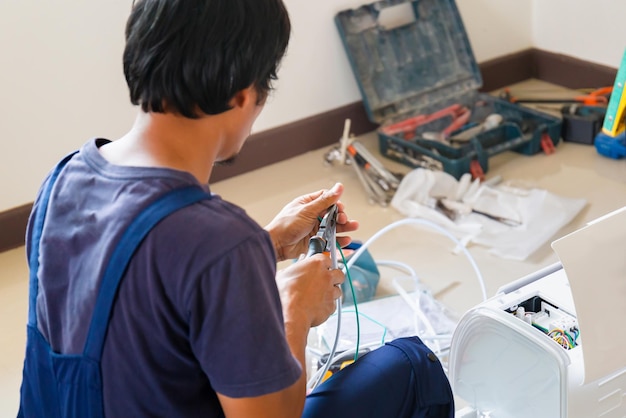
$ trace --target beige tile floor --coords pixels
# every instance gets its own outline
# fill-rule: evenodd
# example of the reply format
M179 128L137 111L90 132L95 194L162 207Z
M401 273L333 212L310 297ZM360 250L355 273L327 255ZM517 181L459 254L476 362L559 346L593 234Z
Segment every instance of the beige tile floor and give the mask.
M353 234L353 238L365 241L385 226L403 218L395 209L370 205L352 168L345 166L325 166L322 159L329 147L318 150L212 185L213 191L245 208L251 216L261 224L266 224L284 204L298 195L331 186L336 182L342 182L346 188L343 200L351 217L360 221L361 229ZM569 143L560 143L555 154L549 156L541 154L530 157L507 152L492 158L487 178L498 174L507 180L519 180L562 196L587 199L588 203L584 210L568 225L555 234L556 238L579 228L589 221L626 205L626 161L612 160L599 156L593 147ZM405 227L391 232L376 242L370 249L375 258L396 260L411 264L441 302L460 314L481 301L481 295L473 271L465 258L452 252L454 245L446 238L429 228ZM0 254L0 417L10 417L16 414L25 339L25 328L27 304L27 269L23 247ZM500 286L555 262L556 258L547 243L525 261L504 260L489 254L485 248L472 245L469 249L485 279L488 295L492 295ZM513 87L527 92L563 91L555 86L532 80ZM357 138L373 152L377 152L377 136L373 133ZM408 168L380 158L390 170L406 172ZM379 290L384 293L388 288L383 276Z
M15 416L17 412L19 389L26 332L25 326L26 322L28 289L28 271L26 263L24 246L0 254L0 418Z

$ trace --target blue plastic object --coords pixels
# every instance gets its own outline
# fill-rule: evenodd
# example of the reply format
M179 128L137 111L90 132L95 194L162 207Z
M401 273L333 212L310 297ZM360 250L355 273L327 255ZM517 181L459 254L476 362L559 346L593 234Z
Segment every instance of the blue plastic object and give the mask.
M350 278L352 281L352 289L347 279L341 285L343 296L343 303L346 307L355 304L352 292L353 288L357 303L362 303L370 300L374 298L380 278L380 273L375 261L367 248L354 263L350 269ZM343 249L357 250L361 247L361 243L353 242L348 246ZM350 261L351 255L346 258L346 263Z
M615 137L613 137L601 132L596 136L594 144L598 153L603 156L615 159L620 159L626 156L626 131Z
M382 0L353 9L341 11L334 18L363 98L369 118L382 126L378 131L381 154L410 166L441 169L458 178L478 165L486 173L489 157L507 150L531 155L557 144L560 140L561 119L478 92L483 82L462 21L454 0ZM482 123L485 117L492 113L500 113L505 121L500 127L478 134L468 142L460 146L452 146L419 136L424 132L441 129L437 124L449 124L450 120L436 120L429 126L420 126L414 137L408 138L401 135L384 133L384 128L415 116L430 114L458 103L472 110L469 123Z

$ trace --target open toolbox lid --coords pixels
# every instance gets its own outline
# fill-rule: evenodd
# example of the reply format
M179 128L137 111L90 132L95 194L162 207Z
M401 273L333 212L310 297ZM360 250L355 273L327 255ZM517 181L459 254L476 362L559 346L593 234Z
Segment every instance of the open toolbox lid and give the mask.
M342 11L336 15L335 20L363 98L370 119L382 125L391 120L410 115L439 103L446 103L476 92L482 85L482 78L476 62L461 18L454 0L382 0L353 9Z
M582 348L584 360L584 379L586 383L605 377L626 366L626 334L614 331L621 330L626 313L626 258L624 254L624 243L626 239L626 207L591 222L586 226L552 243L552 247L562 264L571 288L578 322L581 330Z

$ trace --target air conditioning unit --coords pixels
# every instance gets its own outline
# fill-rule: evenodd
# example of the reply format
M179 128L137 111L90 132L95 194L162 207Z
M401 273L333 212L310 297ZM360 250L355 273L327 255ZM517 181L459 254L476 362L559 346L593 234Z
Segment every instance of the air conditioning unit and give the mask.
M579 230L551 243L559 262L500 288L495 296L471 309L463 315L454 333L449 360L449 376L453 391L463 406L457 413L457 418L482 417L501 418L510 417L557 418L626 417L626 259L626 207L592 222Z

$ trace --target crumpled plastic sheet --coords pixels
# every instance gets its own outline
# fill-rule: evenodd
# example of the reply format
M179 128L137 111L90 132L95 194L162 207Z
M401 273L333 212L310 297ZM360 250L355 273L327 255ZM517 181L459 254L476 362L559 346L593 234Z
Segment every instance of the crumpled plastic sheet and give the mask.
M421 169L415 169L407 174L403 179L391 202L391 206L407 217L422 218L433 222L445 228L462 242L478 244L488 247L490 253L506 259L525 260L545 243L552 239L558 230L569 223L587 204L586 199L576 199L559 196L546 190L535 188L516 187L505 184L493 186L479 183L477 179L472 182L470 174L466 174L458 180L448 173ZM443 199L450 201L468 209L451 218L437 208L437 201ZM471 211L478 211L519 222L519 225L511 226Z

